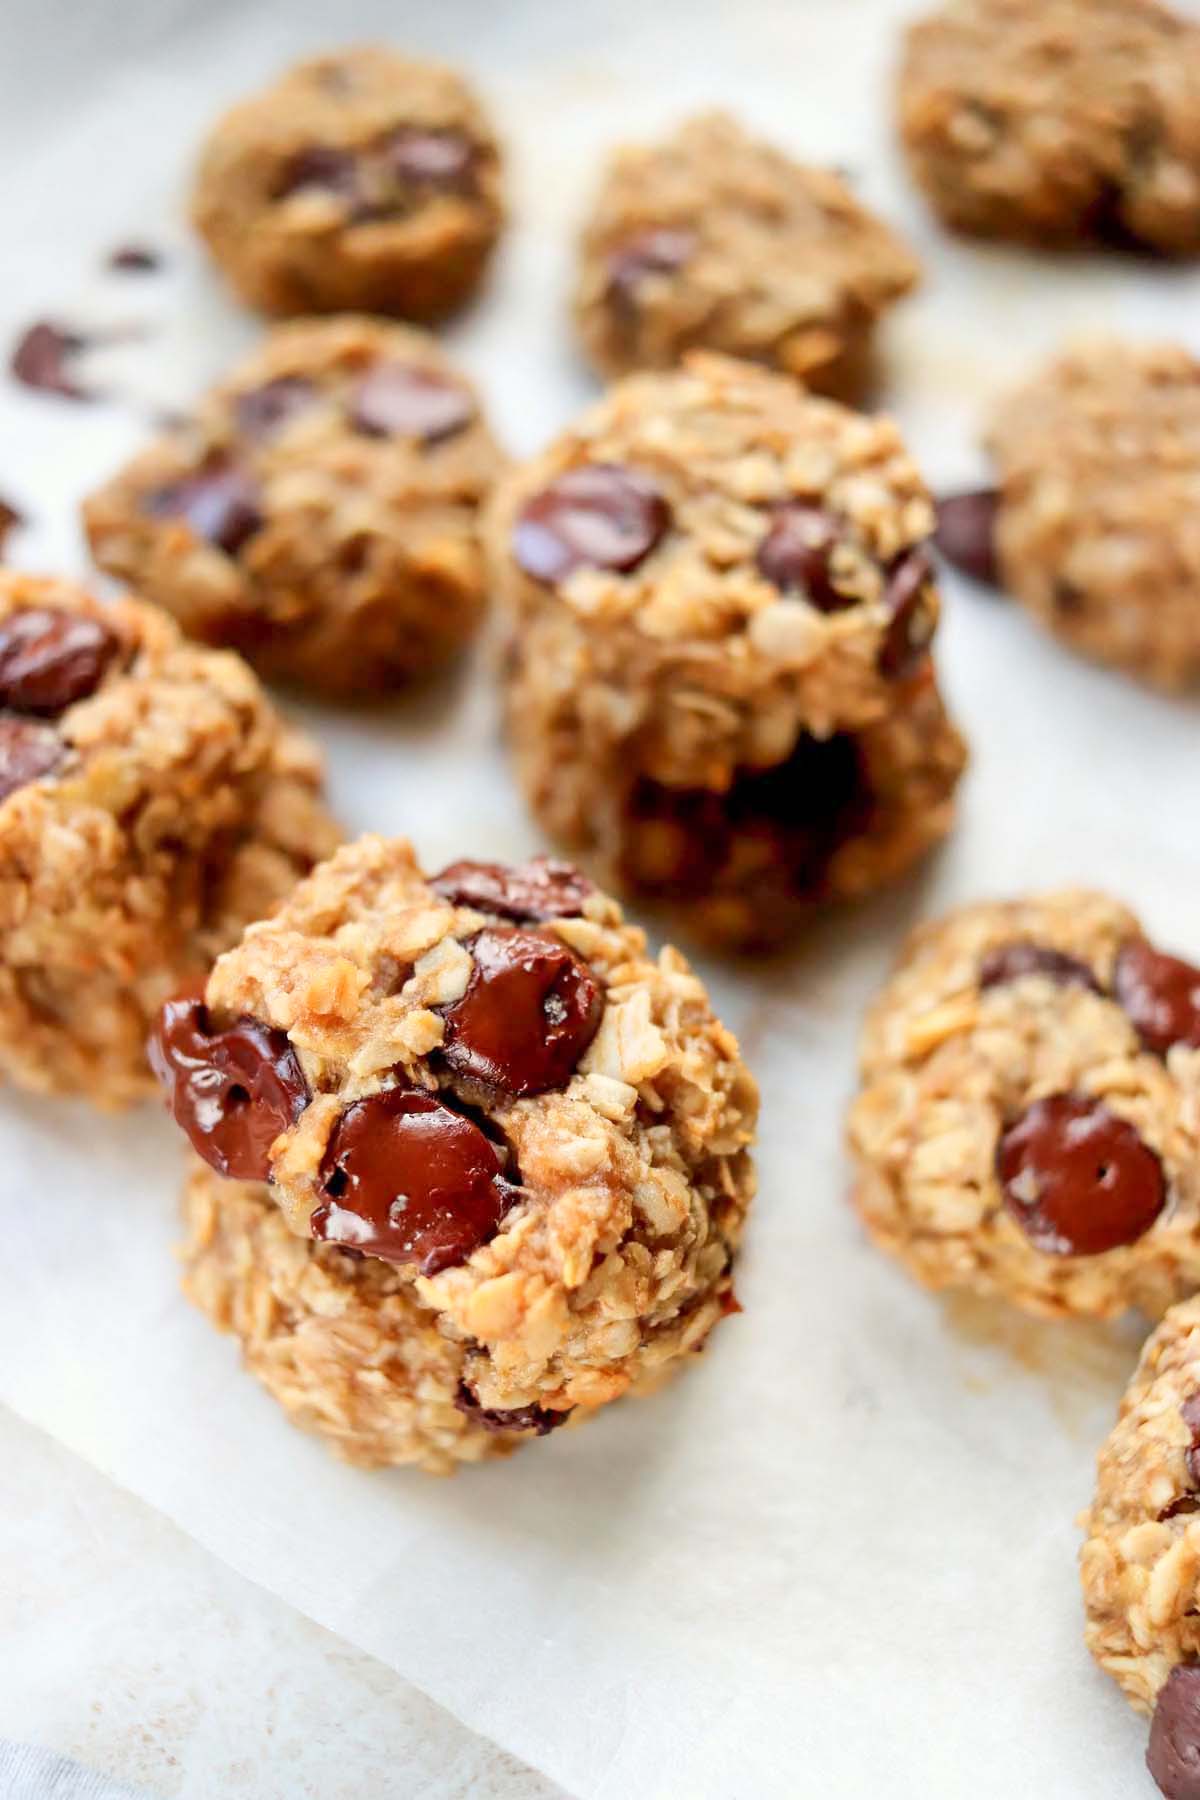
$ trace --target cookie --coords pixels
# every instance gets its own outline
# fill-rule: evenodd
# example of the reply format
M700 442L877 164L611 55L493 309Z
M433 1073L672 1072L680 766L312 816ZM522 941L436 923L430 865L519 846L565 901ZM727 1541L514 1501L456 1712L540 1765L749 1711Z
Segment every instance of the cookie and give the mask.
M278 315L360 309L427 321L462 305L478 285L503 222L500 153L489 118L468 85L451 69L412 60L377 46L337 51L305 61L284 74L272 87L240 102L217 123L202 151L192 197L192 220L230 284L252 308Z
M175 1117L215 1177L197 1177L189 1199L191 1290L207 1310L241 1335L250 1363L289 1411L360 1460L447 1463L507 1446L658 1380L734 1309L730 1271L751 1196L757 1093L732 1036L713 1015L704 986L674 950L649 959L643 935L571 865L543 859L518 867L460 861L427 881L407 844L368 837L338 853L216 964L202 998L165 1007L153 1054Z
M1196 1800L1200 1793L1200 1299L1192 1298L1172 1308L1148 1340L1120 1408L1118 1422L1099 1454L1096 1493L1084 1522L1085 1538L1080 1563L1086 1613L1085 1641L1101 1668L1114 1678L1137 1710L1152 1715L1147 1763L1167 1800Z
M284 323L200 402L194 417L150 446L84 503L85 525L96 563L168 608L191 637L236 648L265 675L341 696L384 691L429 672L463 647L481 620L485 594L477 513L501 463L473 389L430 337L412 328L359 317Z
M956 231L1045 245L1109 242L1174 256L1200 252L1200 30L1194 21L1153 0L955 0L909 27L898 79L898 125L913 176L938 214Z
M1109 1316L1137 1306L1155 1317L1200 1282L1200 969L1151 945L1134 914L1101 894L1070 890L1024 900L971 906L918 930L866 1022L861 1051L861 1088L849 1115L849 1143L858 1168L855 1202L871 1236L927 1286L995 1294L1035 1314Z
M1059 638L1083 654L1168 690L1186 687L1200 677L1200 539L1193 522L1195 492L1200 484L1200 362L1180 347L1102 340L1076 345L1039 371L1000 406L988 439L998 475L995 491L953 497L942 506L939 541L946 554L978 578L998 580Z
M868 383L874 330L882 313L917 284L920 265L894 232L859 203L844 180L833 170L803 165L750 135L730 116L714 112L692 119L662 144L623 148L612 158L582 237L575 309L579 334L591 361L606 376L674 365L688 349L705 348L772 364L819 392L854 399Z
M893 425L808 395L786 378L735 360L694 352L680 371L629 376L544 453L500 482L484 526L493 586L510 638L505 672L509 731L520 779L540 823L568 849L593 861L606 884L671 900L709 937L751 944L772 942L817 903L860 893L897 873L948 828L965 752L938 698L929 658L939 599L925 545L934 518L926 490Z
M251 673L236 657L191 647L160 612L130 599L104 604L66 582L0 573L0 1070L20 1086L119 1106L154 1090L145 1058L145 1041L163 999L202 979L214 957L276 903L336 843L337 833L321 803L321 765L314 747L278 719Z

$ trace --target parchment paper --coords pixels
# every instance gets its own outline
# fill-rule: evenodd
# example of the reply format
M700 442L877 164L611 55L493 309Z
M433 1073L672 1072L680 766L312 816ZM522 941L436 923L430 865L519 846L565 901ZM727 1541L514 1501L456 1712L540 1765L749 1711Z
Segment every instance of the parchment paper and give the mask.
M1163 942L1197 951L1197 713L1072 660L1011 607L951 582L941 652L949 696L975 744L959 833L923 880L834 921L770 966L701 964L763 1085L762 1188L738 1285L745 1308L673 1389L454 1482L352 1473L288 1427L220 1338L179 1299L171 1254L179 1154L171 1127L151 1109L114 1124L76 1108L0 1096L0 1397L164 1512L232 1565L396 1668L471 1725L589 1800L815 1795L1124 1797L1151 1789L1141 1766L1144 1730L1081 1650L1075 1526L1140 1330L1030 1325L988 1305L930 1300L866 1246L847 1207L840 1133L860 1012L910 921L953 901L1078 879L1109 886L1137 905ZM512 145L514 225L485 304L451 334L515 453L530 452L591 393L563 319L571 235L604 145L722 102L797 151L851 167L865 196L908 229L927 258L928 286L888 331L889 394L938 486L977 475L976 423L991 394L1072 330L1114 327L1200 341L1197 276L1118 260L1034 259L942 241L907 190L889 139L884 80L902 7L887 0L659 0L466 0L216 5L134 0L97 9L9 0L0 83L0 206L6 249L0 325L7 339L34 315L148 324L149 336L94 365L126 401L92 410L6 388L0 395L0 489L36 519L9 552L28 566L82 569L75 502L145 435L144 411L183 400L255 336L188 246L180 202L193 143L216 109L304 48L371 35L459 61L484 85ZM432 867L456 855L520 855L538 842L508 781L483 665L411 702L360 714L300 709L328 747L335 803L352 827L411 832ZM163 277L101 275L102 253L131 235L170 247Z

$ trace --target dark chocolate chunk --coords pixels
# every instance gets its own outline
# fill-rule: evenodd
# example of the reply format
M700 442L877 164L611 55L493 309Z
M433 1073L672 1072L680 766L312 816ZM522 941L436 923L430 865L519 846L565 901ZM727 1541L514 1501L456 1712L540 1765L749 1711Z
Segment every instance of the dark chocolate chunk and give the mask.
M272 198L283 200L305 189L324 191L349 201L356 200L360 195L361 179L359 159L353 152L328 145L311 145L296 153L286 165L272 191Z
M239 393L233 398L233 411L238 431L250 440L259 441L271 438L295 417L311 405L315 397L314 384L303 376L281 376L262 385Z
M213 1030L203 1001L187 996L166 1003L148 1047L149 1062L165 1091L170 1110L200 1156L223 1177L264 1181L270 1177L270 1147L278 1136L296 1122L310 1101L310 1091L295 1051L285 1033L246 1016L223 1030Z
M927 552L918 546L902 554L891 569L884 595L889 621L879 660L880 671L891 679L903 679L915 672L927 653L936 629L937 611L928 590L934 573Z
M460 1263L492 1236L520 1191L504 1179L501 1152L474 1122L430 1093L396 1086L353 1104L342 1114L329 1141L321 1167L323 1199L312 1216L313 1237L400 1263L416 1262L427 1277Z
M366 435L379 437L406 436L427 443L440 442L461 432L471 423L476 411L472 397L460 384L435 371L394 361L379 362L367 372L349 399L349 416L354 427Z
M1133 1126L1097 1100L1074 1094L1059 1094L1034 1102L1002 1135L997 1152L997 1172L1009 1210L1036 1249L1051 1255L1090 1256L1133 1243L1151 1228L1166 1204L1167 1190L1162 1162Z
M838 521L818 506L796 500L777 507L772 522L756 553L756 564L762 575L784 594L797 594L824 614L849 609L858 603L856 596L839 591L832 579L832 556L843 535Z
M604 1005L601 986L588 966L553 932L507 927L486 928L471 943L474 967L464 996L444 1009L444 1058L455 1072L520 1096L565 1087L599 1027Z
M1161 953L1143 939L1133 939L1121 948L1115 965L1114 992L1146 1048L1164 1057L1174 1044L1200 1049L1200 969L1184 960Z
M437 131L405 126L391 134L382 147L383 162L392 175L411 187L460 194L472 193L476 185L476 146L461 133L449 130Z
M961 493L941 499L937 505L937 520L934 541L941 554L952 564L978 583L995 587L1000 579L996 553L995 530L1000 497L997 490L988 489Z
M51 321L37 321L26 330L15 345L10 358L10 372L15 379L34 389L78 401L90 401L96 396L79 383L72 373L72 364L75 358L88 347L90 339Z
M1146 1761L1150 1773L1167 1800L1200 1800L1200 1667L1181 1663L1173 1669L1159 1694L1152 1721Z
M193 474L145 496L145 510L158 517L178 517L184 519L197 536L233 557L263 525L258 484L242 466L221 457L209 461Z
M55 772L66 758L67 750L59 735L52 727L32 719L0 714L0 802L6 799L16 790Z
M430 885L453 905L473 908L521 923L579 916L588 897L595 891L593 883L570 863L540 855L518 866L465 861L451 865L432 879Z
M489 1431L531 1433L541 1438L567 1422L572 1409L554 1410L532 1405L511 1409L491 1409L483 1407L463 1382L459 1387L455 1400L456 1409Z
M46 608L30 608L10 613L0 621L0 706L22 714L52 718L95 691L111 663L122 652L121 640L111 628L93 617Z
M686 265L696 249L696 234L685 227L655 226L640 231L613 248L607 258L608 294L622 312L636 313L639 291L647 277L673 274Z
M1055 949L1026 941L1016 941L993 948L986 954L980 966L979 983L982 989L1006 984L1030 975L1040 975L1060 985L1080 984L1098 993L1102 991L1093 970L1080 960Z
M519 566L534 579L553 585L580 567L589 567L627 574L639 566L660 542L670 526L670 512L664 496L647 476L614 464L582 464L567 471L527 501L517 519L513 535L513 553Z

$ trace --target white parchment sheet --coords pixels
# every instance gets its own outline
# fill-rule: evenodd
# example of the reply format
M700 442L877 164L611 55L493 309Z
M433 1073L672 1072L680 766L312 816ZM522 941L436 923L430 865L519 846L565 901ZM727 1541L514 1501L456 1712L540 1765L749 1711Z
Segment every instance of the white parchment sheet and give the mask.
M941 655L950 700L975 746L958 835L923 880L816 930L770 967L702 965L764 1088L760 1198L738 1284L745 1308L675 1388L453 1482L348 1471L291 1429L175 1288L176 1135L153 1109L114 1123L75 1108L0 1097L0 1398L164 1512L229 1563L397 1669L450 1710L588 1800L780 1796L1104 1800L1151 1792L1141 1764L1145 1732L1080 1647L1074 1523L1139 1338L1138 1329L1031 1325L989 1305L928 1299L867 1247L847 1207L840 1133L860 1013L908 922L949 902L1080 878L1111 887L1139 907L1164 944L1200 948L1197 713L1076 662L1006 604L950 582ZM943 241L908 190L890 142L884 81L903 7L884 0L440 0L68 4L7 0L0 82L1 329L5 340L36 315L148 325L149 334L95 370L150 408L184 401L256 332L219 290L188 242L180 198L193 144L215 110L304 48L372 35L461 62L484 86L512 146L513 226L485 304L451 334L513 451L530 452L591 393L563 318L571 235L604 145L724 102L786 146L853 169L863 194L909 231L927 260L928 284L888 330L889 395L938 486L977 475L976 424L991 395L1070 331L1114 327L1200 342L1200 282L1194 273L1115 260L1036 259ZM417 699L359 715L304 709L329 750L335 806L353 827L412 832L431 867L459 855L522 855L538 842L508 781L483 665ZM32 515L12 557L34 567L83 568L75 502L145 435L137 406L80 407L5 387L0 395L0 490ZM103 275L103 253L132 236L170 249L163 276Z

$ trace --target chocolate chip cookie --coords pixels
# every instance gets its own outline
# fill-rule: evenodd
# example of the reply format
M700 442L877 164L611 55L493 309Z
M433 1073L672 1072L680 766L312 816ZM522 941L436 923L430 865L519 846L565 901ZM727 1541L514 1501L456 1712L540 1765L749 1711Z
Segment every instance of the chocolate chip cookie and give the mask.
M1195 496L1200 483L1200 362L1180 346L1132 344L1108 339L1077 344L1036 373L999 407L988 438L998 474L996 489L951 498L942 504L938 539L945 553L977 578L998 580L1057 636L1082 653L1169 690L1193 684L1200 675L1200 542L1194 523Z
M1104 241L1178 256L1200 252L1200 30L1194 20L1153 0L953 0L909 29L898 81L898 126L915 179L945 223L966 233L1051 245Z
M442 664L470 638L483 614L484 582L477 514L501 463L473 389L426 333L373 319L346 317L284 324L268 334L259 349L200 401L194 417L148 448L84 503L85 524L97 564L168 608L193 638L237 648L264 674L342 696L386 690Z
M1152 945L1132 913L1101 894L1068 890L1028 900L971 906L919 930L867 1019L862 1046L862 1087L849 1116L849 1139L858 1169L856 1205L872 1237L928 1286L995 1293L1034 1313L1108 1316L1136 1306L1155 1316L1200 1284L1200 968Z
M716 112L691 119L662 144L622 148L608 167L583 236L575 306L578 329L590 359L606 375L670 366L691 348L708 348L773 364L817 391L853 399L867 384L875 326L885 310L917 284L920 265L894 232L859 203L843 178L831 170L799 164L770 145L753 138L732 117Z
M153 1090L144 1044L163 999L202 978L215 955L235 941L247 923L263 915L335 844L337 834L320 801L320 761L314 747L279 721L252 674L236 657L189 646L159 611L128 599L105 605L65 582L0 573L0 1069L20 1086L119 1106Z
M1080 1564L1086 1611L1086 1641L1094 1657L1139 1711L1152 1715L1147 1764L1167 1800L1196 1800L1200 1792L1200 1299L1193 1298L1173 1307L1145 1344L1138 1367L1122 1401L1117 1424L1099 1453L1096 1493L1084 1523L1085 1537Z
M249 305L274 315L359 310L427 320L458 307L477 288L503 221L500 154L490 121L472 90L454 71L376 46L338 51L302 62L266 90L240 102L217 123L203 150L192 197L192 219L226 277Z
M713 1016L703 985L673 949L650 961L642 934L571 865L543 858L519 867L459 861L426 880L406 843L367 838L337 854L217 963L202 997L166 1006L152 1053L175 1117L207 1166L189 1188L189 1289L204 1309L241 1336L250 1365L290 1413L358 1460L446 1467L505 1448L654 1381L700 1343L733 1302L730 1270L754 1184L750 1156L758 1099L733 1037Z
M499 484L485 527L494 590L510 635L506 680L510 736L521 781L538 819L565 847L594 861L607 884L674 902L704 934L728 941L769 944L817 903L860 894L897 874L947 831L965 751L937 695L929 652L938 616L938 594L925 544L934 520L929 497L893 425L809 396L788 379L736 360L694 352L678 372L630 376L545 452Z

